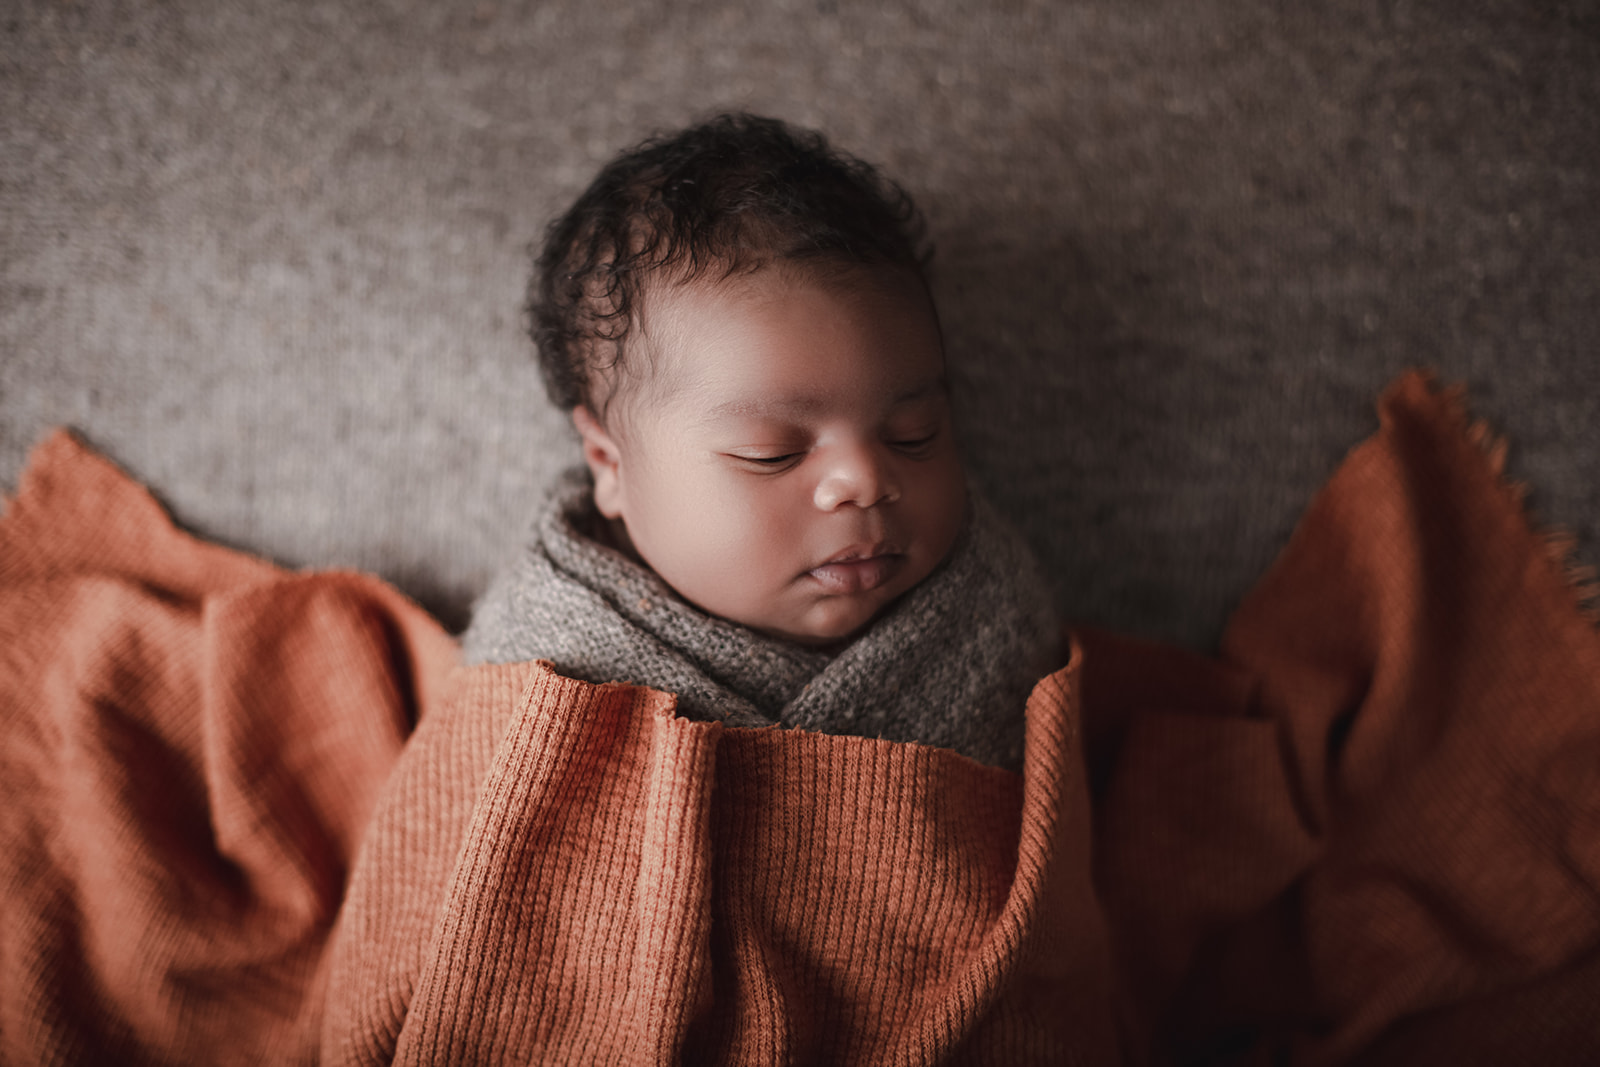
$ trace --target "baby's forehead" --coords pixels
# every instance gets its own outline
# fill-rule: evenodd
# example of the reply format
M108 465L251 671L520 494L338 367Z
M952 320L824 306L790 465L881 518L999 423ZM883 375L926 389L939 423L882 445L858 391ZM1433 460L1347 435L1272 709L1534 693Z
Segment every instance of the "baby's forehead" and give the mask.
M921 277L901 268L854 264L822 271L785 265L651 285L640 304L625 360L613 380L615 397L623 407L638 411L675 405L715 402L751 410L789 398L845 392L882 397L943 387L944 360L938 322Z

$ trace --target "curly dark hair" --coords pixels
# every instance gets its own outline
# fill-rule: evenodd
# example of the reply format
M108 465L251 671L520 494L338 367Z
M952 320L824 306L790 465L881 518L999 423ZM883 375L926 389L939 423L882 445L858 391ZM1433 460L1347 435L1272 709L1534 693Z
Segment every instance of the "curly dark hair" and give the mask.
M924 219L905 190L871 165L833 149L821 134L748 113L723 114L677 133L649 139L609 162L566 213L551 223L538 256L528 298L530 333L537 347L550 400L566 411L583 404L594 408L594 373L620 367L645 285L662 280L677 282L749 272L780 259L825 265L880 264L910 268L920 279L930 255Z

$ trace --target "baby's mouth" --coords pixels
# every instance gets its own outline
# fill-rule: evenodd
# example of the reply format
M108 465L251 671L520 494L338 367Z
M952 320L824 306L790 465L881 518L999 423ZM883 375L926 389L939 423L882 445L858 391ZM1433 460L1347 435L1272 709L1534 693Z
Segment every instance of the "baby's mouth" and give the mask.
M848 549L805 573L831 594L848 594L866 592L884 585L894 578L905 565L906 557L889 545L859 546Z

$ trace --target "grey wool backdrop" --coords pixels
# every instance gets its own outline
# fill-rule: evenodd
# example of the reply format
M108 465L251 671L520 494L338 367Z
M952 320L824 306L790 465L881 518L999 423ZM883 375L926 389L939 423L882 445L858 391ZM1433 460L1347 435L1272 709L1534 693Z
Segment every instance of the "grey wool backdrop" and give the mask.
M68 425L151 487L187 529L292 565L376 570L459 628L491 571L520 540L542 486L578 454L563 418L545 403L521 318L528 246L609 155L645 135L727 107L754 110L819 128L905 183L929 215L960 426L973 475L1038 549L1068 617L1206 648L1343 454L1376 426L1372 400L1398 371L1421 364L1467 386L1472 407L1512 439L1511 474L1529 484L1537 521L1576 532L1582 562L1600 554L1600 15L1594 2L1163 0L614 3L607 0L238 3L210 0L7 0L0 17L0 484L13 491L28 448L52 425Z

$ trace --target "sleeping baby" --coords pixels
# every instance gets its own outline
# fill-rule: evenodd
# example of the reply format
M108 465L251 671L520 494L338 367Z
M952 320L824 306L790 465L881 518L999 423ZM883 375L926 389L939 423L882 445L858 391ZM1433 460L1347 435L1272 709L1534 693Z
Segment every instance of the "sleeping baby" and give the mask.
M678 715L744 727L772 725L944 746L990 766L1020 767L1024 702L1035 680L1061 665L1062 644L1046 581L1020 538L968 487L956 445L939 320L926 282L922 218L905 192L868 165L831 149L821 136L768 119L736 113L646 143L612 161L546 235L529 298L532 329L550 398L571 415L586 462L556 485L520 557L497 577L478 605L463 645L469 663L548 660L560 673L589 682L628 681L676 694Z

